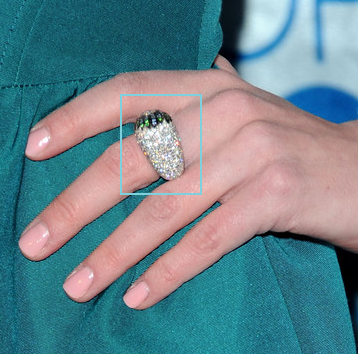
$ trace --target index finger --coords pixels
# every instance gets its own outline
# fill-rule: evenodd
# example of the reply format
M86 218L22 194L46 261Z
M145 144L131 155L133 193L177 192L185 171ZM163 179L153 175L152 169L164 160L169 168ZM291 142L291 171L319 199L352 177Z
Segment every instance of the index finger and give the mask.
M208 90L208 81L212 81L212 75L218 78L219 70L210 70L213 74L202 71L160 71L138 72L121 74L96 86L50 114L36 125L30 133L26 150L27 157L36 160L40 160L52 157L66 150L87 138L119 126L120 122L120 94L145 94L152 95L169 93L174 94L193 94L202 93ZM159 109L173 114L191 104L196 97L190 96L173 96L169 97L161 96L149 96L145 97L125 97L122 103L122 123L124 124L134 120L142 112L149 109Z

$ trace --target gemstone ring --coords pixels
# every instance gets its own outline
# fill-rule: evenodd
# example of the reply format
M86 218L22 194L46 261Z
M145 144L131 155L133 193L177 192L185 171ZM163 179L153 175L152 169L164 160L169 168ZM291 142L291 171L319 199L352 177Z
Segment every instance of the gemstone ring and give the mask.
M166 180L171 180L179 177L184 171L184 161L183 152L181 144L181 140L174 124L169 114L159 110L150 110L142 113L135 123L135 133L137 141L143 152L159 175Z

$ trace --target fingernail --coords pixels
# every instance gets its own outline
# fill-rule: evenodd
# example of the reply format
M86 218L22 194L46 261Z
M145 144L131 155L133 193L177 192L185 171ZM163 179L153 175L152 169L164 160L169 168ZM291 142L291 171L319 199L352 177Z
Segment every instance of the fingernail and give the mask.
M37 156L39 152L43 150L48 144L50 140L50 136L49 132L45 127L41 127L30 132L30 134L28 138L27 144L25 152L26 155L31 157L33 156Z
M46 243L48 239L49 233L48 229L44 223L40 222L25 232L21 237L19 241L19 246L21 250L24 255L30 258L34 257L40 253Z
M93 271L88 267L84 267L74 271L69 277L68 277L63 285L63 287L68 296L74 299L80 298L87 292L91 285L93 281Z
M136 308L148 297L149 293L149 288L146 282L142 281L139 282L131 286L123 297L123 300L128 307L132 308Z

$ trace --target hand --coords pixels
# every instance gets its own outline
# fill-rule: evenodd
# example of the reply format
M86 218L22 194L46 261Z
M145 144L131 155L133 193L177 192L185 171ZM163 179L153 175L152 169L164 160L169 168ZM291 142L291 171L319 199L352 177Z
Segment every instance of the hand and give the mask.
M204 71L158 71L122 74L93 88L52 113L40 122L30 134L26 153L29 158L36 160L47 159L68 149L89 137L119 126L119 93L149 93L203 94L202 152L203 156L203 196L187 195L148 196L108 238L71 273L63 286L72 299L81 302L90 300L177 231L195 219L217 201L222 204L190 230L177 245L161 257L137 280L124 297L127 306L139 309L150 307L171 293L182 284L210 266L225 254L240 246L254 236L269 231L286 231L313 236L354 251L358 251L358 219L356 215L358 204L357 128L354 122L338 125L322 120L296 108L284 100L250 85L242 80L224 58L218 57L215 63L221 68ZM134 135L124 139L122 153L119 142L111 146L75 181L52 202L26 229L19 243L24 255L33 260L42 260L57 250L82 228L124 198L119 192L119 161L121 152L123 156L123 191L134 191L155 181L158 176L137 145ZM199 109L196 97L145 97L140 100L127 97L122 106L123 124L134 121L146 109L160 109L172 115L182 140L186 169L183 175L158 187L154 192L167 193L182 191L196 193L199 189L199 150L197 117Z

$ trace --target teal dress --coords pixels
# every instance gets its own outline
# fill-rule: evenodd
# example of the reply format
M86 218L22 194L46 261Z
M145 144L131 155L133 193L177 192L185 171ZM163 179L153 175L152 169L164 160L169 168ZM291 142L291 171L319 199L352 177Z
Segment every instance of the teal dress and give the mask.
M221 44L221 31L218 22L221 6L218 0L173 1L167 0L56 0L0 0L0 141L1 151L0 177L1 199L0 230L1 236L0 259L0 352L9 354L96 353L106 354L199 353L355 353L353 334L343 285L334 249L327 245L298 238L266 236L257 237L225 257L158 304L145 311L131 310L124 305L122 297L128 287L152 262L181 238L190 226L180 231L95 298L87 303L76 303L69 299L62 290L62 284L68 273L124 220L142 199L138 196L130 197L87 226L71 241L49 258L41 262L31 262L22 256L17 246L19 236L28 223L58 194L107 148L119 138L118 129L98 135L47 161L34 162L23 157L29 129L50 112L97 84L121 72L158 69L210 69ZM125 128L125 135L131 134L131 129Z

